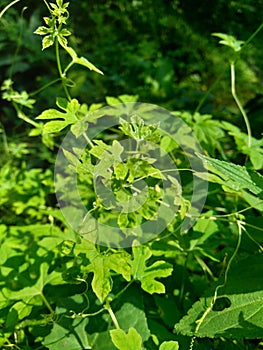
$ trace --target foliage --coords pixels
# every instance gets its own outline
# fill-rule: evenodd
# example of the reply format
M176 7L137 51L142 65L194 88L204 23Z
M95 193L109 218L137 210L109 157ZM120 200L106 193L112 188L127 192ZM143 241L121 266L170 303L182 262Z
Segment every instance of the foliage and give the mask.
M215 71L206 72L210 66L208 52L204 53L207 60L200 59L210 38L201 37L194 29L202 25L198 19L191 26L187 24L192 14L186 10L190 2L115 1L81 2L76 16L76 3L59 0L51 4L44 0L44 10L40 6L27 19L24 8L16 24L17 11L9 4L1 13L1 23L4 29L0 36L2 50L10 42L17 47L14 65L8 53L0 65L11 67L2 84L3 117L0 126L1 145L0 196L0 346L4 349L91 349L106 350L147 349L151 350L214 349L262 349L263 324L262 305L262 210L263 178L261 172L263 164L262 135L255 137L243 105L244 97L238 98L236 93L235 72L244 81L255 75L241 55L246 52L249 61L250 43L262 26L244 42L215 28L222 44L232 49L231 54L224 52L221 57L230 59L232 97L245 121L236 126L227 118L218 118L218 109L205 106L206 114L201 111L211 96L210 87L205 95L197 90ZM115 120L117 107L139 106L135 102L144 97L178 109L159 121L153 111L143 104L148 120L135 112L127 119L124 112L107 128L99 128L108 120ZM209 183L206 203L200 214L191 198L197 179ZM73 29L83 35L85 16L80 14L90 6L89 17L96 24L87 43L72 34ZM110 78L106 82L101 70L76 51L93 49L92 42L97 34L99 50L92 55ZM41 84L32 93L28 71L37 70ZM33 34L42 36L42 54L39 53L39 42L32 40L32 47L27 46L25 38ZM189 39L198 45L202 53L191 56L185 42ZM95 90L87 94L81 79L88 73ZM132 41L123 48L118 43L119 38L126 35L125 27L129 28ZM121 27L116 38L108 39L113 19ZM190 86L192 90L188 112L182 109L187 105L181 100ZM134 22L146 30L139 43ZM236 1L228 5L220 0L214 10L225 6L239 8ZM180 229L188 218L193 224L186 232ZM169 12L172 8L180 16L176 25ZM254 4L249 7L241 6L242 12L255 13ZM189 129L202 148L192 146ZM182 41L176 44L172 37L176 28ZM38 20L41 11L48 11L49 17L44 14L44 26ZM79 197L88 214L83 217L79 205ZM190 168L192 159L202 165L197 169ZM167 168L167 153L173 162L173 168ZM154 224L144 231L141 227L151 220ZM62 140L72 134L70 147ZM45 80L45 69L49 64L51 68ZM62 159L68 165L59 171ZM119 64L124 70L123 76L116 68ZM258 90L250 84L252 96ZM216 54L209 58L215 60L219 49L214 47ZM163 131L162 125L168 125L169 133ZM73 189L74 183L78 183L78 194ZM160 31L160 39L151 40ZM174 58L178 60L176 70L173 63ZM106 227L110 227L111 235L107 235ZM162 224L159 233L157 218ZM173 176L174 166L179 176ZM157 46L159 54L154 58ZM222 68L222 61L216 71Z

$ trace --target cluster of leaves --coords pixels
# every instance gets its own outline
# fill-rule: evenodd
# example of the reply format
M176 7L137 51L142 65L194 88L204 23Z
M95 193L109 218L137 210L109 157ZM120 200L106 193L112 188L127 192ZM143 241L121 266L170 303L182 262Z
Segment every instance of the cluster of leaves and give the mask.
M263 139L251 138L239 128L228 122L215 119L209 114L175 112L191 129L207 155L197 154L210 172L195 171L192 176L186 152L181 150L176 142L160 131L156 123L146 124L136 113L130 120L120 119L119 128L113 127L90 140L85 133L89 126L98 124L103 115L94 113L102 104L87 105L71 97L69 71L74 64L102 73L85 58L78 55L68 43L70 31L65 27L69 19L68 4L60 0L50 4L44 1L51 15L44 18L45 24L34 32L43 36L42 49L55 46L59 76L66 98L57 97L57 108L46 109L33 121L24 109L32 110L34 102L29 93L15 91L11 78L2 84L3 99L12 102L19 119L31 124L30 137L41 137L44 145L39 146L40 152L32 150L30 141L20 144L7 138L3 124L0 129L3 142L3 158L0 174L1 213L0 234L0 344L2 348L57 350L62 349L134 350L221 349L260 349L263 345L260 341L263 333L262 293L262 210L263 176L259 173L263 165ZM84 226L75 231L57 207L54 198L53 171L54 155L44 153L45 146L54 151L61 136L70 130L77 139L84 134L89 144L85 152L74 145L71 150L63 149L68 164L64 175L77 173L80 195L87 209L95 215L97 221L120 228L125 238L127 228L135 230L137 226L154 217L162 202L162 180L168 180L172 201L166 205L175 204L178 209L174 218L158 237L143 245L139 245L140 231L133 235L128 248L116 248L111 240L102 246L91 242L83 232ZM189 213L190 199L194 176L210 182L205 208L187 233L180 232L180 225ZM156 171L152 145L159 145L183 171L182 193L178 182L163 171ZM63 212L77 221L79 217L75 194L67 192L67 177L63 178L59 173L56 178L60 200L65 200ZM118 98L106 97L108 105L136 101L137 96L122 95ZM220 34L223 43L235 49L238 42L232 37ZM135 192L139 193L132 212L126 213ZM142 178L148 185L147 193L135 185ZM95 193L92 179L100 179L100 191ZM123 147L123 142L128 137L132 148ZM36 165L30 158L38 156L42 158ZM161 219L166 221L165 210ZM65 54L62 61L61 48ZM128 156L134 148L135 154Z

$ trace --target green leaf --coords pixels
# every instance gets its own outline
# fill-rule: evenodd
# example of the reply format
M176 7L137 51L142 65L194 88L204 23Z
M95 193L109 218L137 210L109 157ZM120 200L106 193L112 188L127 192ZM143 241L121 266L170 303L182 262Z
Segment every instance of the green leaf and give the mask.
M42 343L45 346L50 350L71 350L90 349L90 344L89 344L87 335L86 328L89 322L89 318L82 318L80 317L72 318L72 310L76 313L81 313L87 306L87 299L82 295L76 295L71 297L62 299L59 301L55 311L58 316L57 320L54 325L50 333L47 335Z
M54 43L54 36L52 35L49 35L45 36L42 40L42 50L43 50L53 45Z
M198 156L206 162L210 166L210 170L216 174L220 175L225 180L225 185L235 189L239 191L242 189L247 189L254 194L259 196L263 199L263 176L258 172L247 169L246 167L227 162L212 158L207 157L199 154Z
M36 119L40 119L40 120L44 119L51 120L52 118L52 121L45 124L44 126L43 133L46 134L59 132L69 125L74 124L79 120L78 112L80 108L80 104L79 103L76 99L72 99L71 101L67 103L66 108L66 112L64 113L54 109L50 109L46 110L39 115ZM65 104L62 99L58 100L57 99L57 104L62 107L65 111ZM53 120L55 119L60 119L58 120Z
M127 332L129 328L134 328L139 333L141 337L143 342L147 341L150 336L150 332L148 326L144 302L142 295L141 290L138 286L134 284L129 287L120 297L116 302L120 308L115 314L119 324L120 328Z
M120 104L121 102L118 98L110 96L107 96L106 99L107 104L110 105L116 104Z
M45 124L43 130L43 134L57 133L59 132L68 126L70 124L66 121L52 121Z
M220 142L224 136L224 132L219 121L217 120L213 120L211 115L201 115L198 113L194 114L193 130L198 140L203 148L209 152L207 153L214 155L216 148L220 151L222 146Z
M179 350L179 346L178 342L174 341L167 341L163 342L159 348L159 350Z
M131 277L130 259L130 255L125 252L117 252L113 254L107 255L101 255L97 251L92 253L90 257L91 265L88 266L88 272L93 272L92 288L94 292L100 301L103 302L111 291L112 281L111 277L110 270L112 270L122 275L125 280L130 281Z
M143 342L147 342L149 339L151 334L148 326L143 298L139 286L132 284L112 303L112 307L119 324L120 328L127 333L130 328L134 328L141 337ZM100 319L98 315L97 320L91 319L95 321L90 322L90 326L94 325L93 329L92 334L88 335L90 343L91 348L95 350L116 350L116 348L113 344L110 335L110 330L112 330L112 326L110 318L108 314L104 314ZM96 328L96 323L103 325L107 321L107 331L98 331L100 330L98 326ZM132 347L129 349L133 349Z
M60 34L56 36L58 37L57 38L60 45L65 49L67 46L68 42L66 38Z
M21 320L26 317L31 313L33 306L28 303L20 301L18 302L16 302L10 309L7 316L6 322L6 326L9 328L14 328L17 324L19 320Z
M45 35L51 33L52 31L51 29L44 26L41 26L37 28L38 29L34 31L34 34L43 35Z
M93 146L91 150L90 151L91 154L97 158L99 158L100 159L105 152L109 147L109 145L108 145L101 140L94 140L94 143L96 143L96 146Z
M127 334L121 329L110 330L110 334L111 338L115 346L120 350L132 350L130 349L137 350L141 350L142 342L142 338L134 328L129 328L128 334Z
M66 46L65 45L64 49L68 52L72 59L74 65L74 63L75 63L83 66L98 73L103 75L103 72L100 70L93 64L85 58L83 57L78 58L77 54L73 48Z
M100 301L101 302L103 302L106 298L111 290L111 276L106 262L103 256L99 255L93 260L92 265L92 271L94 275L92 282L92 288L94 292Z
M131 273L130 256L131 255L124 251L122 252L117 252L107 257L107 260L108 268L113 271L123 276L123 277L126 281L130 281L131 279Z
M217 37L221 39L223 39L218 42L221 44L227 46L231 48L236 52L240 51L242 48L243 43L244 45L244 41L240 41L238 40L234 37L230 35L222 33L213 33L212 35Z
M140 281L142 289L151 294L156 293L165 293L165 288L164 284L156 280L156 278L166 277L170 275L173 270L172 265L161 260L154 262L150 267L146 266L146 261L150 258L152 254L150 248L146 246L140 245L142 246L137 246L133 245L133 251L132 270L132 274L134 279Z
M263 212L263 200L249 193L244 192L243 195L243 197L251 207Z
M86 119L84 118L83 118L76 123L71 126L71 130L72 132L76 137L77 138L84 134L87 131L88 127L88 123Z
M30 287L26 287L20 290L16 291L10 291L8 299L13 300L21 300L25 298L26 298L28 302L28 298L32 299L37 296L41 296L43 292L45 285L50 284L63 284L64 282L61 273L54 271L50 274L48 273L49 267L48 263L45 262L41 264L40 269L40 275L38 279L34 285Z
M188 313L179 323L175 325L175 330L179 333L190 336L196 335L198 337L208 337L212 338L216 337L235 338L262 338L263 330L263 282L262 278L263 272L263 254L251 256L239 262L229 270L228 278L226 286L218 290L218 295L215 303L212 309L208 310L208 306L211 304L213 292L208 293L192 306ZM196 326L199 321L198 331L196 333Z

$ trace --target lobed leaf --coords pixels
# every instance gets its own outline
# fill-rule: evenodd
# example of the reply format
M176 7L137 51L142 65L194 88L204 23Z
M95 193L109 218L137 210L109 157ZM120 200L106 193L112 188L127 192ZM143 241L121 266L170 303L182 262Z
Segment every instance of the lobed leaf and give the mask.
M129 330L127 334L121 329L110 330L110 334L111 338L115 346L120 350L132 350L130 349L137 350L141 350L142 340L142 339L139 333L132 327L133 328L129 328Z
M174 341L166 341L162 343L159 349L160 350L179 350L179 346L178 342Z
M156 278L164 277L168 277L172 273L173 269L172 265L161 260L155 262L150 266L146 266L146 261L150 258L152 254L150 248L146 246L140 245L142 246L137 246L133 245L133 259L131 264L132 266L132 274L134 279L141 282L142 289L151 294L156 293L165 293L165 288L164 284L156 280Z

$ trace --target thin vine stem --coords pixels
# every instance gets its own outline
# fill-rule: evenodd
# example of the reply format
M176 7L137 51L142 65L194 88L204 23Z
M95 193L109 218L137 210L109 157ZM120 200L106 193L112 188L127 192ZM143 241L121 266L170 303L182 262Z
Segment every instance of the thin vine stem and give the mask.
M61 81L61 78L56 78L58 79L55 79L52 81L46 84L40 88L30 93L29 94L30 97L32 97L38 94L47 88L56 83L59 81Z
M223 283L217 286L216 288L210 304L208 308L206 309L201 318L197 321L196 320L197 325L195 329L193 338L191 340L190 346L189 350L193 350L195 341L199 330L204 321L208 314L212 311L213 307L214 306L218 295L218 291L226 286L228 278L228 273L233 261L237 254L241 244L242 236L242 232L244 229L240 220L237 220L236 223L237 223L238 231L238 237L236 247L231 257L230 258L225 271L224 275L224 279Z
M40 295L44 303L52 315L56 314L55 313L54 311L47 300L43 293L40 294Z
M221 73L210 87L206 92L202 98L199 102L197 107L196 108L193 115L194 115L199 112L199 111L207 98L211 92L216 86L219 82L223 75L225 71L224 69ZM259 26L245 42L240 51L238 52L241 53L255 37L263 28L263 21Z
M251 129L250 125L249 120L245 111L236 93L235 78L235 63L233 60L230 64L231 70L231 92L234 99L244 119L246 125L248 137L248 146L250 149L251 145Z
M112 309L108 300L107 299L105 306L104 306L105 308L109 313L113 323L116 329L120 329L120 327L117 319Z
M242 46L240 51L243 51L244 49L254 38L263 28L263 21L256 30L246 41L243 46Z
M0 13L0 19L1 19L5 12L11 7L15 4L21 0L15 0L11 2L11 3L6 6L5 7Z
M65 83L65 74L63 73L61 63L59 51L59 43L57 38L56 37L55 44L56 58L58 70L60 77L62 81L62 83L66 96L69 101L71 100L71 96L70 96L69 92Z

